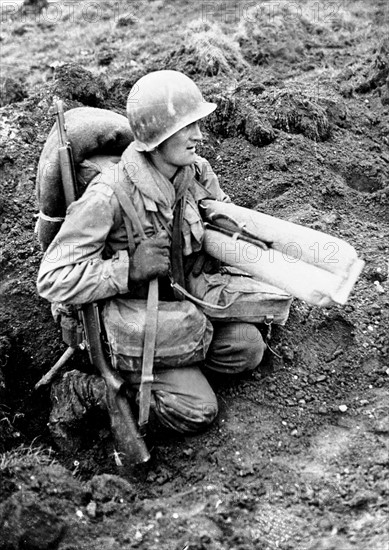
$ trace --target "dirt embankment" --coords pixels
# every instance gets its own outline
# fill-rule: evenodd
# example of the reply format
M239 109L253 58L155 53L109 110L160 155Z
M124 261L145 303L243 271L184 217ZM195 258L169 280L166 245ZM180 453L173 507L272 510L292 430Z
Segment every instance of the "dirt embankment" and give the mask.
M3 10L2 46L6 69L1 90L3 147L0 159L1 294L0 377L0 495L0 549L70 549L262 550L388 550L388 478L389 294L388 272L389 226L389 115L387 7L384 1L331 4L302 2L298 5L263 3L248 6L238 2L205 3L202 7L183 1L156 0L122 6L107 0L94 7L84 2L51 5L38 13L11 14ZM46 427L49 408L48 390L36 394L32 386L64 351L48 305L36 296L35 281L41 254L34 235L36 207L35 174L40 152L53 121L48 112L54 96L63 98L69 108L84 105L109 108L123 114L127 93L137 78L148 71L167 67L189 73L219 107L206 124L202 154L208 158L234 202L338 236L354 245L367 264L346 306L322 310L295 300L287 326L274 330L271 349L261 370L242 379L214 382L222 410L214 426L201 436L184 438L156 433L152 464L134 480L116 470L109 431L91 426L85 445L76 455L62 456L54 449ZM80 353L69 365L88 368Z

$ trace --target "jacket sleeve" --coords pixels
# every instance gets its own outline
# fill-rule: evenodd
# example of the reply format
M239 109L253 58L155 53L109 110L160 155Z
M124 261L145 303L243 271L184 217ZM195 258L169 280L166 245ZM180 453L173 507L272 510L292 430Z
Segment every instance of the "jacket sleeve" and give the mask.
M128 282L129 258L127 250L119 250L110 259L104 259L103 253L107 237L115 221L115 211L112 195L103 190L108 186L99 184L89 188L79 200L70 205L64 222L58 234L45 253L38 274L37 287L40 295L51 302L60 302L76 304L86 303L112 296L116 294L128 292Z

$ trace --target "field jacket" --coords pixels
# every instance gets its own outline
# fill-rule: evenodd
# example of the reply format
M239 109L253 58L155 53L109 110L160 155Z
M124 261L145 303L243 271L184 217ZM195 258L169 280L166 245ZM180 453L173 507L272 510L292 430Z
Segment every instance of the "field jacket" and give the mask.
M197 202L205 197L228 202L228 197L221 189L217 178L207 160L197 156L193 165L180 168L172 182L160 173L148 159L148 154L137 152L132 143L119 159L100 157L85 162L82 169L93 173L94 177L81 198L70 205L60 231L45 253L38 275L37 286L39 294L50 302L61 302L71 304L82 304L129 292L128 281L129 264L128 239L119 203L113 189L115 184L124 185L132 200L146 235L155 234L156 213L167 227L171 227L176 199L180 188L186 188L182 233L184 244L184 257L201 250L204 233L204 229ZM135 244L139 242L139 235L134 233Z

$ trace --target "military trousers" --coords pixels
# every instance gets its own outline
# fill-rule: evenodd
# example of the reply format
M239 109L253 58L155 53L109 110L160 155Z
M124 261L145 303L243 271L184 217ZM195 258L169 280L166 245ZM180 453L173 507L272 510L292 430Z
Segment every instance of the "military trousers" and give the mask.
M227 323L214 323L214 335L204 365L159 369L154 374L152 393L151 408L162 425L181 433L194 433L200 431L209 425L215 418L218 412L217 398L206 377L207 372L232 375L255 369L262 359L266 347L260 332L254 324L239 322L229 322ZM125 378L135 390L139 386L141 376L137 373L131 373L125 372Z

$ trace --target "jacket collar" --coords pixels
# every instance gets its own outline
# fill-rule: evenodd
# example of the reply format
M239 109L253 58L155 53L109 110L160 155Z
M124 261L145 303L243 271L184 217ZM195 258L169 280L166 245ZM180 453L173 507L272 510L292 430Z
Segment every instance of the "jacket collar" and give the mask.
M168 208L173 209L176 203L185 193L190 186L195 177L195 170L193 165L179 168L172 182L167 177L160 173L148 159L146 154L138 151L132 142L122 155L123 166L128 176L141 193L154 201L164 209ZM195 182L192 186L196 187Z

